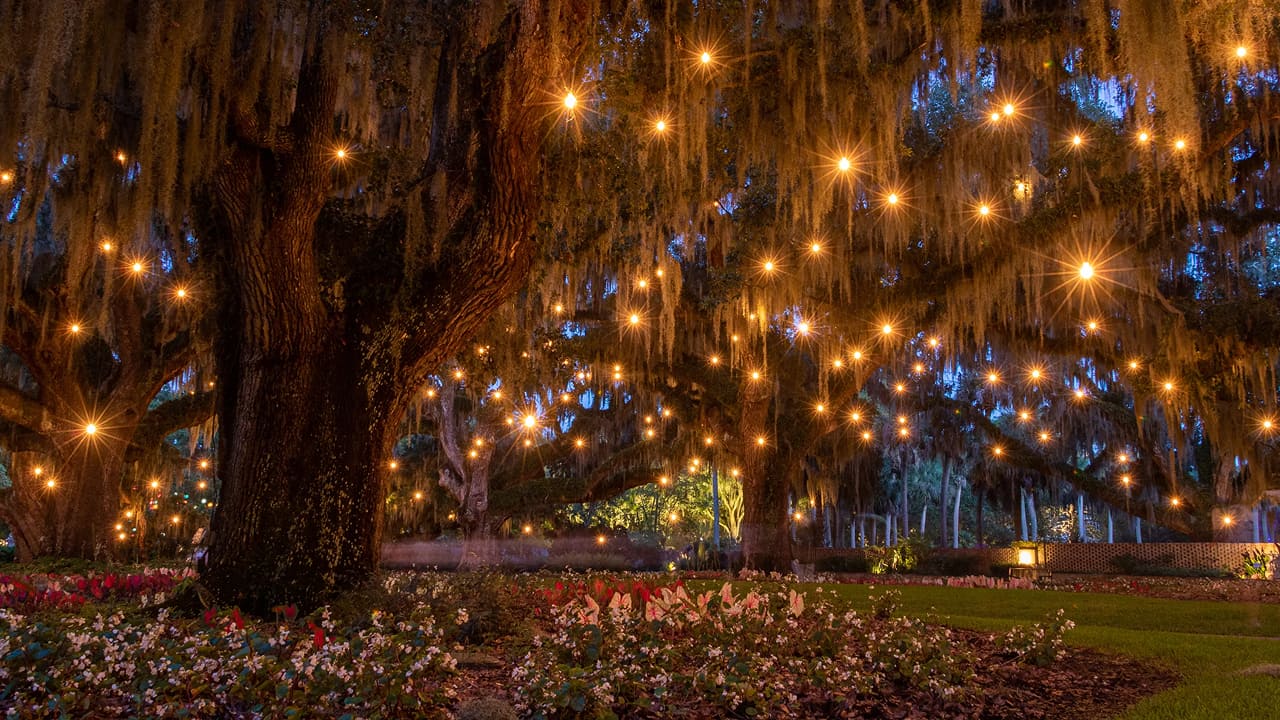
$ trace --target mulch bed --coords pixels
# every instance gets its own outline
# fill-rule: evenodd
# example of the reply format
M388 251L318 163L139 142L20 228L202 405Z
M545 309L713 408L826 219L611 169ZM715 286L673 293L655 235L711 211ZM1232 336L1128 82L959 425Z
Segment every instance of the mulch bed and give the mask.
M1051 578L1037 580L1037 586L1044 589L1083 592L1112 593L1169 599L1242 602L1280 604L1280 580L1138 576L1112 576L1057 574Z
M992 634L975 631L952 630L957 640L963 638L969 647L981 650L987 658L971 688L974 692L961 701L943 701L923 691L908 690L885 696L859 698L836 707L828 698L800 698L786 717L882 720L1101 720L1117 717L1141 699L1174 686L1180 677L1166 668L1120 656L1083 648L1069 647L1062 659L1047 667L1010 662L997 657ZM460 699L499 698L510 700L509 683L512 660L489 656L481 662L462 662L456 690ZM671 714L634 716L706 720L747 715L727 715L719 708L691 708L686 706Z

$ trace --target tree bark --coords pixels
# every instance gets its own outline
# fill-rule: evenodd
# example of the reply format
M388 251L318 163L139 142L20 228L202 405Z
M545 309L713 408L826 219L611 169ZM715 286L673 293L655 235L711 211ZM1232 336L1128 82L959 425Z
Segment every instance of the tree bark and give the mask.
M741 409L740 420L739 456L743 458L742 485L744 505L744 514L741 531L743 557L746 567L763 571L790 572L793 552L789 531L788 491L791 486L790 469L798 464L791 462L783 448L778 447L777 437L770 443L767 422L772 399L771 385L765 382L744 380L738 391ZM758 439L764 439L764 444L759 444Z
M394 423L387 407L371 397L368 373L356 351L337 334L331 339L316 338L269 357L245 358L237 382L225 384L221 452L223 489L212 525L209 563L202 579L223 601L263 615L277 604L295 603L309 607L368 577L376 567L382 526L388 448Z

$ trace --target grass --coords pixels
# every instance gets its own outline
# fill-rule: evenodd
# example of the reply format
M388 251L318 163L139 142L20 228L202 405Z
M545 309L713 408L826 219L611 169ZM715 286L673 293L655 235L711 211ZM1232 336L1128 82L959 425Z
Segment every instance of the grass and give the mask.
M950 588L922 586L893 586L902 594L901 607L912 614L934 613L949 625L999 631L1017 623L1036 621L1063 607L1078 626L1066 636L1070 643L1142 658L1173 668L1184 678L1177 687L1147 698L1120 716L1124 720L1183 720L1235 718L1271 718L1280 713L1280 681L1276 677L1241 675L1240 670L1262 664L1280 664L1280 605L1172 600L1110 594ZM834 589L856 608L867 608L869 595L880 593L886 586L840 585Z

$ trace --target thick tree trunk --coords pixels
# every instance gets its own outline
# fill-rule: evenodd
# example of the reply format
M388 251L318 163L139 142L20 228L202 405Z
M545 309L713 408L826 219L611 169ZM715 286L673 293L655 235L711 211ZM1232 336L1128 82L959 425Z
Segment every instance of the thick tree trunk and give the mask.
M766 462L765 458L755 457L748 460L743 469L744 514L741 531L744 562L748 568L765 571L790 572L793 555L788 529L790 525L787 500L788 479L774 463ZM754 454L759 455L770 454L766 449Z
M221 412L223 489L215 517L204 582L224 601L260 614L281 603L297 603L308 609L370 576L376 569L382 526L391 408L379 405L353 341L348 344L335 333L307 346L295 346L272 357L244 358L240 377L224 382L225 396Z
M58 505L58 526L54 542L49 551L56 556L99 559L114 555L113 528L118 521L125 452L128 446L128 440L121 441L119 437L132 438L134 427L112 429L116 437L86 440L67 455L68 459L58 470L58 486L49 492L66 493L68 497Z
M791 462L786 452L778 446L776 436L772 442L767 422L772 399L771 384L744 379L739 391L741 405L739 451L744 463L742 478L744 514L741 530L743 557L746 567L757 570L783 572L790 572L793 552L789 531L790 521L788 501L792 467L799 467L798 462Z

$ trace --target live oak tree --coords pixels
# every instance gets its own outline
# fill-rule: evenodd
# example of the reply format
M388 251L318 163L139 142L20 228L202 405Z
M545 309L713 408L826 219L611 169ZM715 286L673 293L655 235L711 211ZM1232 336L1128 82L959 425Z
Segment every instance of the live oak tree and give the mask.
M71 229L42 221L40 231L28 241L0 232L8 251L4 256L4 317L0 321L0 344L5 360L0 378L0 444L7 455L8 489L0 494L0 517L12 530L20 561L43 555L86 558L111 558L123 544L114 527L125 520L120 502L130 488L124 487L126 466L149 465L162 453L164 437L175 430L203 423L212 413L212 397L191 368L201 347L198 337L205 298L192 282L197 272L181 241L167 242L158 234L124 242L107 233L94 248L78 247L68 240ZM49 190L54 196L69 197L84 191L73 163L68 162ZM39 203L24 195L13 204L11 219L40 213ZM160 402L158 394L171 381L180 387L180 394Z
M3 98L11 118L0 130L7 192L43 200L66 158L83 168L86 191L54 207L76 248L96 246L95 216L139 235L158 221L173 232L188 225L214 275L222 493L205 580L226 599L261 611L280 600L314 601L369 574L377 559L389 448L397 422L426 379L522 286L547 312L610 289L589 281L605 266L652 281L654 356L671 353L679 281L670 251L706 252L727 300L705 317L720 354L737 334L736 367L762 362L775 328L810 319L821 373L877 337L882 360L894 373L934 335L937 372L1002 363L1019 367L1043 342L1082 359L1059 384L1130 383L1125 363L1136 357L1144 379L1172 386L1161 399L1177 427L1198 407L1196 427L1221 456L1260 466L1264 447L1238 432L1275 405L1273 338L1214 338L1171 299L1192 251L1229 263L1262 247L1274 205L1275 16L1252 2L1173 4L1151 0L992 4L976 0L945 2L552 3L250 2L11 2L0 5ZM744 464L769 479L773 437L744 452ZM1265 300L1255 285L1225 283L1229 301ZM744 214L760 218L750 236L738 233ZM31 222L14 225L16 237L31 237Z

